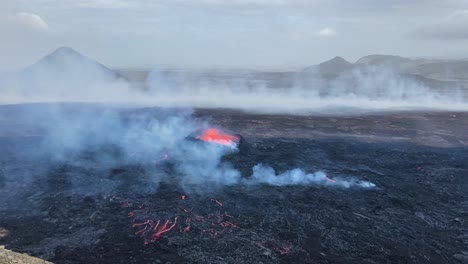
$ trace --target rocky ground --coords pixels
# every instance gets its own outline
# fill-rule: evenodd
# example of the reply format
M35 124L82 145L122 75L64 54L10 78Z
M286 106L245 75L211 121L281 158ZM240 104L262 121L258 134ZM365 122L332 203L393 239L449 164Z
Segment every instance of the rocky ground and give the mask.
M301 186L237 185L200 193L187 194L177 184L177 175L161 184L157 192L133 192L131 186L145 181L149 176L137 167L117 168L103 178L121 178L126 183L111 193L101 195L71 194L67 191L71 177L89 180L102 173L97 167L78 167L68 164L55 164L42 172L45 161L16 160L8 154L34 148L38 137L27 137L5 132L0 138L3 148L1 156L0 188L13 185L5 183L7 173L16 173L19 179L25 172L47 173L47 177L32 183L36 188L19 199L6 201L0 211L0 226L6 235L0 237L0 243L12 250L26 253L57 263L468 263L468 257L468 113L428 112L408 112L349 115L310 115L304 116L252 114L228 110L197 110L194 115L212 122L244 137L240 152L223 158L248 176L253 165L259 163L268 164L279 172L299 167L309 172L324 171L331 177L344 175L372 182L378 187L370 189L340 188L329 186ZM171 174L171 165L169 160L161 170ZM27 188L18 180L18 187ZM9 120L4 113L2 121Z
M25 254L21 254L5 249L4 246L0 246L0 263L5 264L49 264L51 263L40 259L29 256Z

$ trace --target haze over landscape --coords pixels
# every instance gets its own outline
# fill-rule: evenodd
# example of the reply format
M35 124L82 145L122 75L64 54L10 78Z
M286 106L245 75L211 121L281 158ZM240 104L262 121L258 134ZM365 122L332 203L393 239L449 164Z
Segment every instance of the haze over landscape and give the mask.
M468 263L468 0L457 0L117 0L0 0L0 203L0 263L116 264L165 263Z
M352 108L388 110L409 109L413 108L459 110L467 109L468 61L458 60L414 59L388 55L366 55L353 64L340 57L336 57L324 62L297 70L290 70L212 69L200 68L196 69L159 67L150 69L111 69L69 47L61 47L26 68L0 76L1 103L50 102L83 102L134 103L148 105L187 107L234 108L264 112L306 113L312 111L330 111L330 109Z
M79 0L71 1L49 0L3 0L0 4L0 32L2 40L0 44L0 70L21 69L61 46L72 47L112 68L147 67L158 65L204 67L238 67L263 68L306 67L339 56L353 62L368 54L385 54L409 57L451 58L467 59L468 35L466 28L468 21L468 3L463 0L427 0L405 1L398 0L384 1L362 0L353 1L335 0L195 0L191 1L171 0Z
M239 108L259 111L301 112L333 107L355 107L371 109L406 108L466 109L468 77L468 37L466 31L468 23L468 3L459 0L439 1L321 1L281 0L277 1L245 0L223 1L171 1L159 0L125 1L121 0L103 1L85 0L68 3L52 0L27 1L23 0L1 2L0 21L0 33L4 41L0 42L1 68L4 72L0 77L0 102L7 103L61 101L139 103L167 106L218 107Z

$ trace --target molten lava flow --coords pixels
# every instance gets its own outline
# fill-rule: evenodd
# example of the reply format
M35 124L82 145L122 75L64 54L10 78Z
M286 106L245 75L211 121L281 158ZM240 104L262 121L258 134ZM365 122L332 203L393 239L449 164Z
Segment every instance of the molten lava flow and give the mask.
M135 235L140 235L145 238L144 243L145 244L153 243L154 242L163 234L170 231L176 226L178 217L175 217L174 221L172 225L169 225L170 221L166 220L162 226L160 226L160 221L159 219L153 227L153 222L152 220L148 220L144 222L140 223L136 223L132 225L132 228L138 228L140 229L135 232Z
M202 140L206 142L213 142L219 144L226 145L228 146L234 144L232 143L238 144L240 140L237 136L229 135L230 134L225 134L216 129L212 128L209 128L202 133L202 135L195 137L198 139Z
M213 202L215 202L217 205L222 207L223 205L221 202L213 198L209 199Z
M220 224L223 228L230 227L236 228L237 226L237 225L232 223L228 221L224 221L226 222L221 222Z
M153 231L154 232L152 235L150 240L146 240L145 243L146 244L154 242L159 238L162 234L170 231L176 226L178 217L175 217L173 224L169 226L169 220L166 220L164 224L160 227L159 228L160 220L158 220L156 225L154 226Z
M326 180L333 183L336 183L336 180L330 178L326 176L325 175Z
M190 232L191 234L200 232L215 236L231 231L226 229L240 228L237 224L233 222L234 217L226 212L220 212L224 204L214 198L210 198L210 203L213 203L213 206L218 208L214 212L206 215L200 215L183 207L177 209L181 211L177 214L180 216L175 216L172 222L169 217L164 220L154 220L146 218L148 220L141 222L135 222L137 218L141 218L140 213L147 214L148 211L143 212L139 210L147 207L143 204L131 203L127 200L121 202L121 207L133 209L135 211L127 211L127 216L132 219L133 224L131 226L133 229L135 236L140 236L143 240L144 244L149 244L158 240L163 234L175 229L181 234ZM189 205L190 201L185 194L181 194L181 199L184 200L184 205Z
M150 228L153 222L152 220L148 220L142 223L136 223L132 225L132 228L140 227L143 226L143 228L135 232L135 235L138 235L144 232L148 229L149 226Z

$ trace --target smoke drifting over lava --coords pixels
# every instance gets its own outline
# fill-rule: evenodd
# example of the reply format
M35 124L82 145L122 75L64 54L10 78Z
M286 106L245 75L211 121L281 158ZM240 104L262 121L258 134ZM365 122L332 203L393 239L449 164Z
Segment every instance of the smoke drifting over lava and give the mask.
M27 123L29 127L24 134L33 132L39 143L32 151L14 153L17 160L37 164L35 168L24 169L20 181L9 177L17 177L18 173L14 168L5 167L6 184L2 188L7 196L11 198L36 188L35 182L45 179L51 174L58 172L63 173L66 181L67 193L82 195L105 195L125 191L147 193L157 192L160 184L166 182L177 185L187 193L196 192L208 192L228 186L265 184L278 186L289 185L320 185L330 187L348 187L366 188L375 187L372 183L362 182L352 178L337 178L330 182L322 172L307 173L300 169L295 169L277 174L274 170L266 165L258 165L251 168L252 176L244 174L224 157L232 154L237 155L239 138L218 128L213 127L206 121L193 118L191 111L186 109L144 109L112 108L99 106L75 104L67 104L61 105L48 104L40 105L24 106L21 116L16 117L18 121ZM22 184L22 188L12 184Z

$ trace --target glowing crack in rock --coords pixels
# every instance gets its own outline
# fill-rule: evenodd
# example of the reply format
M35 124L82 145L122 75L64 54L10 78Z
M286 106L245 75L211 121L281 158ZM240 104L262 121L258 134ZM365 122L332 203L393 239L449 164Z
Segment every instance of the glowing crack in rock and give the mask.
M326 176L325 175L326 180L333 183L336 183L336 180L330 178Z
M223 145L230 146L234 144L238 144L240 141L239 137L227 134L221 132L217 129L213 128L210 128L206 130L200 135L195 138L207 142L212 142Z
M215 211L206 215L201 215L183 208L179 208L180 212L179 216L175 216L173 221L167 220L160 220L154 221L150 219L142 222L135 222L137 216L141 213L145 214L149 211L142 211L143 204L140 205L126 201L121 202L121 207L136 211L126 211L128 212L127 216L132 218L134 222L131 226L134 230L134 235L142 238L145 245L152 243L159 239L164 234L174 229L178 230L180 234L191 233L208 234L214 236L225 234L223 231L225 229L238 228L238 225L232 222L234 217L226 212ZM215 206L220 207L224 206L221 202L211 197L209 201L215 203ZM178 221L179 217L183 220Z
M162 234L170 231L176 226L178 217L175 217L174 220L173 224L169 226L169 220L166 220L164 224L160 227L159 228L160 220L157 221L157 223L152 230L153 230L154 233L151 236L150 240L146 240L145 243L146 244L155 242Z
M153 222L152 220L147 220L147 221L140 223L136 223L132 225L132 228L142 227L144 227L139 230L135 232L135 235L138 235L144 232L148 229L149 226L150 228Z
M132 228L140 228L133 234L138 235L144 237L144 244L147 244L155 242L161 235L165 233L170 231L176 226L178 217L175 217L173 222L172 225L168 225L170 224L170 220L166 220L162 226L160 226L161 221L159 219L153 227L153 222L152 220L148 220L144 222L140 223L136 223L132 225Z
M219 224L224 228L230 227L235 228L237 227L237 225L232 223L228 221L226 221Z
M213 202L215 202L217 205L222 207L223 205L221 202L213 198L209 199Z

